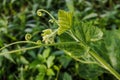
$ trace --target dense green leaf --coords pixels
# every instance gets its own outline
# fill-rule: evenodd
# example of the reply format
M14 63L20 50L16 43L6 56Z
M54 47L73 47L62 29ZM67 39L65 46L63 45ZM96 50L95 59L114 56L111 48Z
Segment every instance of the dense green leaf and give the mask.
M39 73L44 73L45 75L47 68L46 66L42 64L39 64L35 67L38 69Z
M79 64L79 73L78 74L85 79L91 79L92 80L97 77L101 75L105 70L104 70L99 66L95 64Z
M44 80L45 74L44 73L40 73L36 76L35 80Z
M64 56L59 57L59 60L63 67L66 68L69 64L71 60L72 59L68 56L62 55Z
M57 46L56 47L60 49L65 50L72 53L74 55L79 56L84 55L82 54L86 52L84 51L86 51L84 46L83 46L78 42L75 41L69 34L65 33L62 34L58 37L60 37L60 41L63 42L69 42L65 44L61 44Z
M79 43L75 42L76 43L72 42L70 42L66 43L62 44L62 43L56 46L58 48L62 50L65 50L69 52L73 55L78 56L84 55L84 54L86 51L85 47L83 46Z
M58 35L62 34L64 32L72 27L72 13L71 12L67 12L63 10L59 10L58 13L58 22L59 26L58 31Z
M72 79L71 75L66 72L65 72L63 76L63 80L72 80Z
M33 69L31 68L36 69L35 67L39 64L39 61L37 60L35 60L29 64L29 68L31 69Z
M31 41L35 41L43 39L42 38L41 34L42 34L42 30L46 29L51 29L50 34L48 33L43 31L43 32L47 34L45 35L44 40L47 43L57 42L61 42L59 46L53 47L51 47L51 54L56 56L53 62L55 64L49 68L56 72L54 76L47 76L47 69L45 69L46 73L44 71L44 67L43 70L38 71L36 66L41 65L45 65L43 66L47 67L46 61L50 55L48 54L46 50L44 55L44 49L42 46L41 48L28 51L25 51L19 52L23 55L17 54L19 53L13 54L0 54L0 80L21 80L34 80L63 80L64 74L65 72L69 75L75 80L117 80L114 76L110 74L110 72L106 73L106 72L98 77L98 73L104 70L102 70L98 68L94 66L96 65L89 65L81 63L78 62L72 59L69 65L69 58L67 57L68 58L63 57L65 53L63 52L65 49L78 57L83 54L86 50L87 49L80 48L79 50L79 42L83 42L88 45L87 43L89 43L89 45L90 49L94 50L97 54L107 62L117 71L120 73L120 32L118 28L120 28L120 0L18 0L20 1L14 0L0 0L0 34L0 48L12 42L24 40L25 34L29 32L32 36L32 37ZM57 25L53 23L52 24L47 21L51 18L46 13L42 12L43 16L39 17L35 14L38 8L46 9L56 18L57 18L57 14L56 13L59 9L68 10L71 12L74 12L74 18L72 21L73 25L69 28L68 27L69 25L65 28L59 25L60 39L58 35L53 38L48 38L54 30L52 30L57 28ZM103 40L97 40L92 37L93 41L92 42L90 34L88 34L88 32L83 30L83 29L82 25L80 25L83 20L88 22L83 23L85 24L84 25L90 21L94 20L98 23L95 25L103 30L108 29L104 31L104 35L102 39ZM12 45L12 46L5 48L9 51L3 51L3 53L6 52L12 51L12 50L24 48L28 48L32 46L34 47L35 46L30 44L26 44L22 44ZM71 30L71 27L76 27L76 26L82 28L83 32L80 32L77 27L76 31L79 33L75 34L74 35L74 31L72 31L73 35L69 34L69 29ZM23 62L20 61L21 56L25 58L29 63L30 64L24 64L24 60L22 60ZM63 22L68 23L69 23L69 19L65 16L67 15L62 15L64 18ZM67 41L68 42L76 42L74 41L78 41L78 43L73 45L74 44L68 45ZM61 65L67 65L67 68L65 68ZM76 25L75 22L80 22L80 24ZM17 62L15 63L12 62L12 59ZM76 66L75 63L81 64ZM90 30L94 31L96 31L92 28ZM57 68L55 69L54 67L56 64ZM22 68L21 73L20 70L21 66ZM87 29L89 30L88 26L87 24ZM113 31L112 29L118 29ZM68 11L64 14L69 13ZM77 45L77 47L73 46ZM72 36L75 35L75 37ZM58 22L59 24L59 19ZM94 25L93 23L92 26ZM76 37L77 39L74 38ZM49 44L52 45L54 44ZM1 50L0 53L2 52ZM74 54L77 53L79 54ZM61 63L60 61L61 58Z
M111 64L114 68L115 69L119 71L120 71L120 45L119 47L120 43L120 38L119 33L120 35L120 30L114 30L110 31L106 31L105 34L106 35L104 43L107 50L107 52L108 58L111 60L109 60Z
M97 17L97 14L96 13L93 13L89 14L82 19L84 20Z
M66 4L68 8L71 12L74 12L74 1L72 0L65 0L66 2Z
M46 48L48 49L45 49L43 53L43 57L46 58L49 56L51 50L49 49L51 48Z
M38 54L38 61L39 59L40 63L44 63L46 61L44 57L40 54Z
M71 37L69 33L64 33L60 35L59 38L61 42L67 42L72 41L70 42L74 41L75 43L75 40Z
M47 69L47 74L48 76L52 76L55 75L54 71L51 69Z
M48 69L49 68L54 64L53 60L55 59L55 56L49 56L46 62L47 64Z
M13 62L15 62L11 55L12 54L5 54L7 53L3 54L4 57ZM2 50L2 52L9 52L7 51L9 50L6 49Z
M39 74L37 75L35 80L44 80L45 75L46 71L47 70L45 65L37 65L38 71L39 69Z
M23 64L29 64L29 62L25 57L21 56L20 58L20 62Z
M83 22L77 23L76 22L73 28L72 26L72 31L74 35L75 35L78 40L79 38L79 41L86 42L86 43L89 42L93 41L97 41L101 39L102 39L103 35L103 33L98 27L94 26L92 21L88 22L85 23Z

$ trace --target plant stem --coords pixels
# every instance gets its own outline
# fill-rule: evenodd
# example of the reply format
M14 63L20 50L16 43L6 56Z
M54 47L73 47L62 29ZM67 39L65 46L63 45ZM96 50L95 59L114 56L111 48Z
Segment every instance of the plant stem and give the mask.
M120 74L116 71L103 59L97 54L92 50L89 51L90 55L92 55L102 66L112 74L119 80L120 80Z
M0 47L0 51L5 48L15 44L27 43L32 44L38 44L36 42L30 41L17 41L19 42L15 42L8 44L5 46L1 48Z
M77 61L81 63L88 64L95 64L100 65L96 62L88 61L81 60L73 55L69 52L65 50L64 51L65 53L72 58Z
M46 44L38 44L33 42L33 43L38 45L39 46L35 46L27 48L23 48L15 50L14 50L8 52L4 52L0 53L0 57L1 56L5 54L9 54L14 53L21 51L30 50L42 47L49 46L55 46L59 45L72 44L77 44L77 42L64 42L60 43ZM4 47L0 49L2 49L17 43L21 43L25 42L26 44L26 41L18 41L20 42L15 42L7 45ZM28 41L28 43L29 43L29 42Z
M5 54L9 54L18 52L28 50L39 48L42 46L39 46L41 45L37 46L26 48L22 48L20 49L7 52L4 52L0 54L0 56L4 55Z
M119 80L120 80L120 74L111 67L105 60L100 57L97 53L90 49L89 51L90 55L92 55L101 65L100 66L104 68L110 72L112 74ZM84 47L88 47L86 45L81 43ZM73 34L73 36L74 36L74 35ZM76 41L77 41L77 40L76 39Z

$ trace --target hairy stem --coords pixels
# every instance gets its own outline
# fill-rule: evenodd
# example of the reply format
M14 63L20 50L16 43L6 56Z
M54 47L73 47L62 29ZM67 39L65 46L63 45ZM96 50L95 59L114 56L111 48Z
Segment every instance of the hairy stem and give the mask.
M101 65L112 74L119 80L120 80L120 74L116 71L103 59L97 54L93 51L92 50L88 52L90 52L90 53Z
M68 53L65 49L64 51L65 53L72 58L77 61L81 63L88 64L95 64L100 65L96 62L88 61L81 60L73 55L69 52Z
M63 45L67 44L65 45L70 44L77 44L79 42L60 42L62 43L58 43L46 44L39 44L35 43L39 46L35 46L27 48L23 48L15 50L10 51L8 52L4 52L0 53L0 56L6 54L15 53L21 51L34 49L47 46L52 46ZM11 45L18 43L21 43L19 42L16 42L12 43L0 49L3 49ZM24 42L24 41L20 41L23 42ZM25 41L25 42L26 42L27 41Z
M41 45L37 46L26 48L22 48L20 49L7 52L0 53L0 57L1 56L5 54L9 54L18 52L28 50L39 48L42 46L39 46Z
M15 42L5 45L4 47L0 48L0 51L3 49L16 44L26 43L33 44L38 44L36 42L30 41L17 41L19 42Z

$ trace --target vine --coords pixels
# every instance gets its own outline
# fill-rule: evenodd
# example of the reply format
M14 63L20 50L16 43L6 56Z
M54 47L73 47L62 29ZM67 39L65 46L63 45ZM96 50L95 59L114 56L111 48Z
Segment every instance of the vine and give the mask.
M119 80L120 80L120 76L118 72L117 72L103 59L96 53L88 43L93 41L97 41L100 40L103 34L101 30L97 28L92 26L91 26L89 27L90 24L88 23L87 29L86 27L82 27L82 29L79 27L72 27L72 13L61 10L59 10L58 15L58 20L57 20L47 11L43 9L39 9L37 12L38 16L42 16L43 12L47 13L52 19L49 20L49 22L54 22L59 26L58 28L54 30L50 29L43 30L42 37L43 38L42 42L39 40L35 42L30 40L32 37L32 35L28 33L28 34L25 35L25 40L27 41L20 41L9 44L4 46L5 47L0 48L0 52L1 51L4 49L13 45L26 43L29 44L34 44L34 46L26 48L22 48L17 50L13 50L8 52L1 52L0 55L1 56L5 54L9 54L19 52L21 51L34 49L47 46L55 46L59 49L64 50L65 53L75 60L82 63L89 64L96 64L103 68L107 70L112 74ZM82 56L85 55L90 55L90 57L91 61L87 61L87 57L81 57L79 58L75 56L74 55L71 50L72 46L68 46L70 45L76 45L78 48L83 47L81 48L85 50L85 53L82 54ZM60 42L55 42L55 40L56 36L60 37ZM66 36L63 35L69 35L72 39L72 40L68 38L69 39L64 39ZM65 36L64 37L61 41L61 35ZM81 35L85 32L86 32L85 35ZM80 26L84 26L84 23L83 25ZM94 31L92 30L93 29L94 29ZM76 50L75 48L74 51ZM93 28L91 29L91 27Z

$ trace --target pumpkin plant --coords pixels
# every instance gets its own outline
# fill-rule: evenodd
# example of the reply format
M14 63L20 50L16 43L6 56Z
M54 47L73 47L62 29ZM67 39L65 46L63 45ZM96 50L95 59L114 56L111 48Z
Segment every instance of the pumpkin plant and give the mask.
M0 47L1 54L0 52L0 56L4 56L6 54L14 53L19 52L25 50L29 50L42 47L53 46L63 51L72 58L77 61L80 62L80 65L78 65L84 67L79 70L85 72L85 75L80 73L80 76L84 77L88 77L98 76L103 73L106 72L108 72L115 76L118 80L120 80L120 74L113 68L114 66L111 67L111 65L109 61L107 53L103 55L101 54L106 53L102 51L105 49L108 50L105 46L105 40L107 41L105 37L106 31L101 29L95 25L94 21L84 22L78 21L72 16L75 15L71 12L67 12L63 10L59 10L58 13L58 19L56 19L47 11L43 9L39 9L37 12L38 16L42 16L43 12L47 13L51 18L49 21L49 22L54 23L58 25L58 28L54 29L49 29L43 30L42 35L42 40L39 40L35 42L30 40L30 39L32 35L28 34L27 33L25 37L26 41L20 41L9 44L1 48ZM32 44L34 45L32 47L24 48L7 52L2 52L4 49L12 45L19 44L23 43L21 44L25 43ZM57 39L57 40L54 39L58 38ZM101 49L104 48L103 50ZM106 52L108 52L107 50Z

